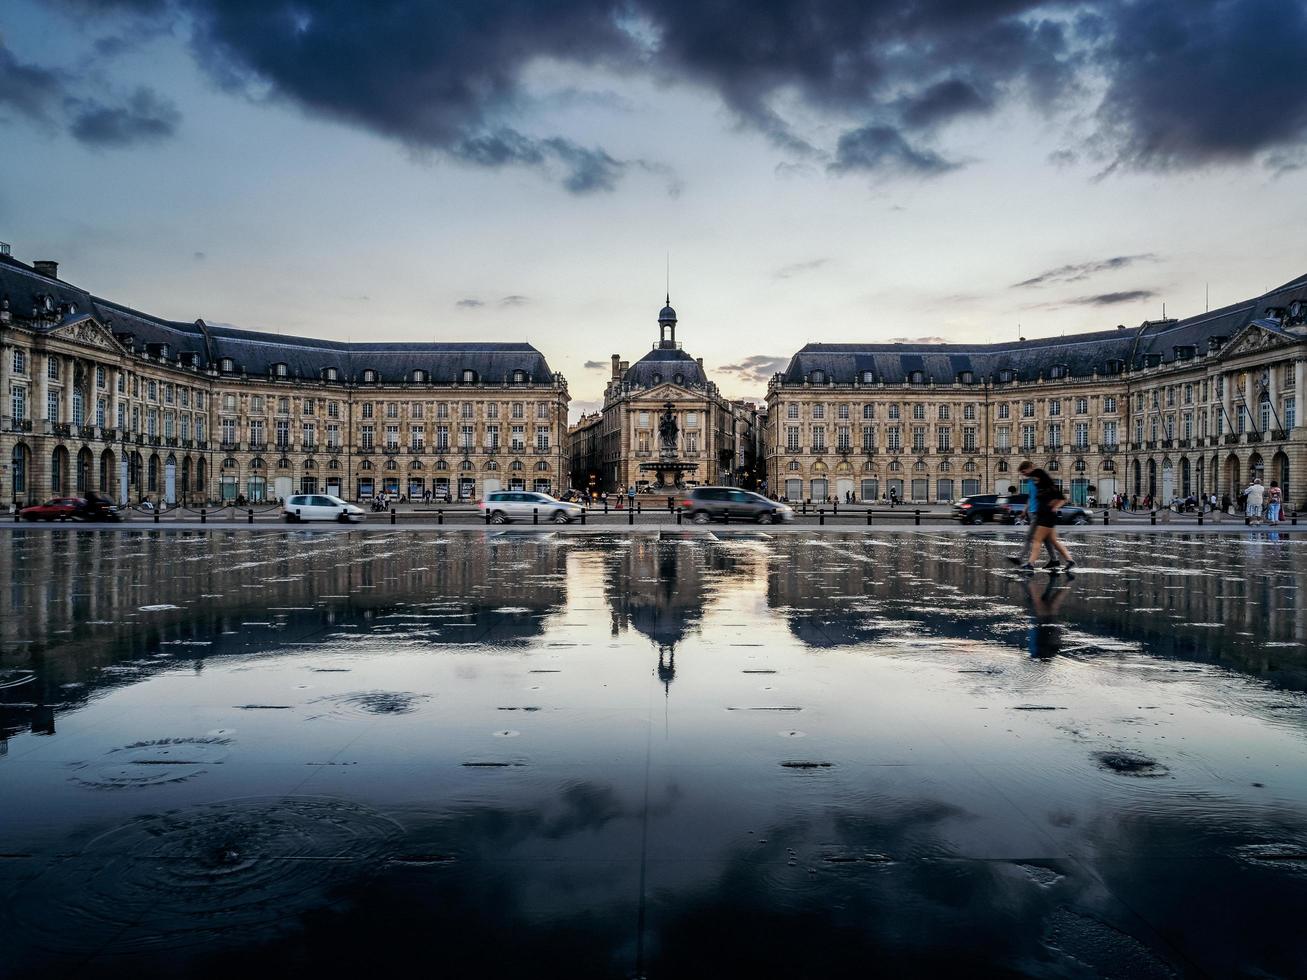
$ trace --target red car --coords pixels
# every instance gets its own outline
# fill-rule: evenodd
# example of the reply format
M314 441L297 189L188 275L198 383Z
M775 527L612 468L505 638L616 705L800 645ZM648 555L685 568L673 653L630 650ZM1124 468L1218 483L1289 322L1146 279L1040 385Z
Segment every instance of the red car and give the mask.
M42 520L48 521L63 520L106 520L115 521L121 519L116 509L108 499L97 495L95 498L71 497L53 498L41 504L20 509L19 516L25 520L31 521Z

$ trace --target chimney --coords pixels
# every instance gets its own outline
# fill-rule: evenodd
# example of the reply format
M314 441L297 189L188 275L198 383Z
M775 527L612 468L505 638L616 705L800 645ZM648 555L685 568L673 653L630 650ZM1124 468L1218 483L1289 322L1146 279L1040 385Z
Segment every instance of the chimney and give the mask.
M618 354L611 354L611 361L612 379L617 380L620 376L620 358Z
M703 369L703 358L698 356L695 360L701 370Z
M34 260L32 264L35 271L41 275L51 279L58 279L58 262L53 260Z

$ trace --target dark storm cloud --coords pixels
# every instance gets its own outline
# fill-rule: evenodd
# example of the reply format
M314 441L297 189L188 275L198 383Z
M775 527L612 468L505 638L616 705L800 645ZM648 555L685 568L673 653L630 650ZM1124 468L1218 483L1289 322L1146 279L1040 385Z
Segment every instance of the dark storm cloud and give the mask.
M1017 289L1082 281L1096 274L1123 269L1135 264L1157 261L1157 256L1152 253L1134 255L1116 256L1105 259L1065 265L1047 270L1034 277L1013 284L1011 288Z
M724 0L711 4L690 0L457 0L439 4L418 0L354 3L326 0L60 0L77 12L116 10L132 21L190 25L194 57L224 86L259 99L283 100L311 114L354 125L413 148L484 167L526 166L551 175L577 195L607 191L632 172L656 172L662 161L626 160L606 148L553 133L533 133L528 123L539 103L523 81L526 68L542 59L714 92L743 125L765 135L793 162L809 160L833 174L940 176L961 165L943 143L949 123L1017 105L1054 117L1092 120L1090 131L1055 157L1107 161L1105 171L1175 169L1258 159L1307 144L1307 89L1300 62L1307 45L1307 7L1298 0L932 0ZM834 132L825 143L813 134Z
M20 61L4 44L0 38L0 111L8 109L33 121L49 122L53 111L64 98L64 81L56 72Z
M127 147L138 143L158 141L173 136L180 122L181 115L174 105L148 88L141 87L121 105L108 105L95 100L78 102L73 106L69 129L73 136L82 143L98 147Z
M1156 298L1160 295L1156 289L1134 289L1136 290L1118 291L1087 295L1034 305L1027 308L1044 308L1049 309L1073 306L1103 307L1135 302Z
M789 357L778 357L763 355L752 355L732 364L723 365L718 369L725 373L735 374L745 381L756 382L768 382L774 374L784 370L789 362Z
M873 125L844 133L839 138L834 159L827 167L831 173L842 174L854 171L893 172L924 176L935 176L956 168L961 164L947 160L931 149L912 146L899 130L887 125Z

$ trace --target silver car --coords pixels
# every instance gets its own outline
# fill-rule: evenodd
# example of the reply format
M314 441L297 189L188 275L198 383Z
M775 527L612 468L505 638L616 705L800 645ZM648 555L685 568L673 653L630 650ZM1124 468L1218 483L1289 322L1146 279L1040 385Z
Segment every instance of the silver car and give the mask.
M491 492L480 504L481 510L488 515L491 523L500 524L517 520L531 521L538 515L539 519L564 524L580 518L584 510L580 505L559 500L546 493L515 490Z
M764 524L793 521L794 513L792 508L753 492L727 487L694 487L680 501L680 507L693 523L704 524L714 519L755 521Z

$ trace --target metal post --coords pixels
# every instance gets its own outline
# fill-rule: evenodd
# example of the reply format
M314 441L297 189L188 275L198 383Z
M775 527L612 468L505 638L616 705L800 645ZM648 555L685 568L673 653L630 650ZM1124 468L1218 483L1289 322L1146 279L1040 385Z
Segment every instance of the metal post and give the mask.
M587 509L582 508L580 517L580 521L583 527L586 525L587 517Z
M392 507L390 511L390 525L396 525L396 509Z
M914 523L916 526L920 526L920 517L921 513L920 509L914 509Z
M491 513L488 506L484 513L485 525L489 526L491 522Z
M635 509L637 513L641 513L642 504L637 498L635 502L636 506Z
M1204 518L1202 513L1200 512L1197 520L1198 526L1202 527L1204 524Z
M807 501L805 498L801 503L801 514L806 517L806 511Z
M728 508L723 513L723 523L728 525L730 520L730 513Z
M682 524L683 512L683 508L677 507L675 511L676 515L676 522L679 526ZM1295 518L1295 524L1296 522L1296 516Z
M825 515L824 508L818 508L819 526L825 526Z
M634 523L635 509L629 507L627 508L628 520L628 525L633 525Z
M1155 509L1150 512L1150 525L1156 525L1156 519L1157 513Z
M606 516L608 513L608 502L607 495L604 496L603 504L604 510L603 512Z
M437 521L438 525L443 525L444 521L443 509L437 509Z
M252 525L254 522L254 509L252 508L248 508L247 523Z
M538 507L533 508L533 525L538 525L539 521L539 511Z
M834 500L832 503L832 508L833 516L838 516L838 500Z
M1104 526L1108 526L1110 522L1110 510L1105 510L1103 514L1103 518L1102 522Z
M159 522L159 510L157 506L153 512L153 523L158 524Z
M870 508L868 508L865 514L866 522L866 526L870 527L872 524L872 512Z
M200 515L200 521L203 525L207 522L207 512L205 508L201 508Z

